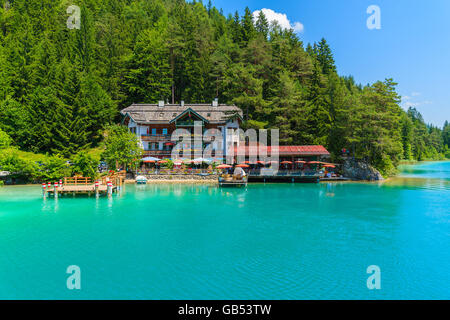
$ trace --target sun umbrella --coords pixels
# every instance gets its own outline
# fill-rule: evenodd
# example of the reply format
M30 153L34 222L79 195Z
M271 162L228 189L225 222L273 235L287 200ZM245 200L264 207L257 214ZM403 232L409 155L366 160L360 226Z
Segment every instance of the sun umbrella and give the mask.
M226 164L222 164L222 165L217 166L217 169L228 169L233 167L231 166Z
M294 162L298 163L306 163L306 161L305 161L304 161L299 160Z
M267 164L279 163L278 162L278 161L271 160L273 161L268 161Z
M169 161L165 160L160 160L162 161L158 161L158 163L163 164L167 163Z
M249 168L250 166L246 164L240 164L235 166L238 168Z
M200 158L202 157L198 158L197 158L192 161L196 163L203 163L201 162L210 163L212 162L210 159Z
M336 166L332 164L327 164L325 165L324 166L324 167L331 168L335 168Z
M266 163L263 161L257 161L258 164L260 164L264 165Z
M321 162L319 161L311 161L306 163L310 164L321 164Z
M281 162L281 164L292 164L292 162L290 161L285 161Z
M153 160L147 160L143 161L143 163L154 163L157 161Z
M155 161L155 162L160 160L161 159L157 158L149 156L150 157L145 157L140 160L143 161Z

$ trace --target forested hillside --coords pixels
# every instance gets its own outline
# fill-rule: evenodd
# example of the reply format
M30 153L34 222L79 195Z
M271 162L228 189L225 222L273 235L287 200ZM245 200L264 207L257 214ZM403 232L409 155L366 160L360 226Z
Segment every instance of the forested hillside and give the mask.
M12 138L13 144L25 151L63 155L67 157L83 149L98 146L105 126L118 120L119 110L134 102L154 103L162 99L172 102L210 102L217 96L221 103L234 103L243 109L247 128L280 128L281 144L324 144L336 157L343 147L352 150L358 158L367 159L385 174L390 174L401 159L435 159L449 157L449 124L443 130L427 125L416 110L403 111L399 106L400 98L395 89L396 84L391 78L364 87L355 83L352 77L339 76L331 49L325 40L312 44L304 44L294 32L269 24L262 12L254 22L250 10L225 17L219 9L200 2L187 3L182 0L10 0L0 0L0 128ZM68 29L66 9L73 3L81 8L81 29Z

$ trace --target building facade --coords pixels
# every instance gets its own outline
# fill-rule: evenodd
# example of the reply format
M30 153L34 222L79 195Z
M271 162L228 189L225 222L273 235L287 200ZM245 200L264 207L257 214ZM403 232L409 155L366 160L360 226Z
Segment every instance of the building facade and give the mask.
M192 136L192 146L195 142L195 139L199 139L203 149L207 145L202 139L202 135L199 137L194 134L194 123L201 123L201 130L202 134L209 129L219 129L222 133L222 150L224 158L227 151L230 147L239 145L239 139L238 135L230 134L240 127L243 115L242 110L235 106L225 105L219 104L216 98L211 104L185 104L182 102L179 104L165 104L162 100L156 104L134 104L126 108L121 111L122 119L122 124L127 126L131 132L135 133L139 139L143 147L145 156L150 156L161 159L167 158L171 158L172 150L176 144L176 141L172 141L172 133L177 129L186 129ZM192 155L198 150L192 149Z

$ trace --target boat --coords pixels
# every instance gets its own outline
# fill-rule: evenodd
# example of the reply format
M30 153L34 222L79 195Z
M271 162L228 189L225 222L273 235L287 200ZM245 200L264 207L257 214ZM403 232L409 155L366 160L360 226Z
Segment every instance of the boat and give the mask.
M136 184L146 184L148 180L145 176L137 176L135 180L136 180Z
M243 169L238 167L234 171L233 175L227 174L223 174L218 177L219 186L224 187L238 187L247 186L248 181L248 177Z

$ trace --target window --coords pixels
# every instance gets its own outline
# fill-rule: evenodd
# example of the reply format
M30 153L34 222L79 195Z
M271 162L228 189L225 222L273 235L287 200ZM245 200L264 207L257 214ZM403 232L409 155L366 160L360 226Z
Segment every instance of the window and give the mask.
M207 113L207 117L211 117L211 113Z
M162 130L162 134L165 135L169 134L168 133L168 129L167 128L163 128Z
M159 150L163 150L163 142L159 142Z
M156 135L156 128L152 128L152 135Z

